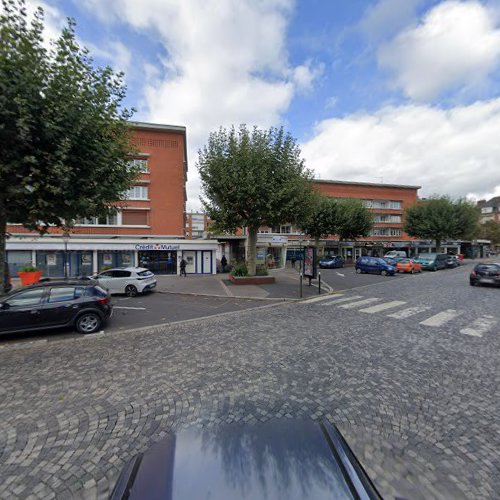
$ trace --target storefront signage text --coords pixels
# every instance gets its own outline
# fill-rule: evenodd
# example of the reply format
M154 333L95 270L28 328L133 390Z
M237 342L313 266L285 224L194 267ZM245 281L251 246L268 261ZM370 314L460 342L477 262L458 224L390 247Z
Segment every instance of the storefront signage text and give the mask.
M180 249L180 245L178 244L136 244L134 249L141 251L175 251Z

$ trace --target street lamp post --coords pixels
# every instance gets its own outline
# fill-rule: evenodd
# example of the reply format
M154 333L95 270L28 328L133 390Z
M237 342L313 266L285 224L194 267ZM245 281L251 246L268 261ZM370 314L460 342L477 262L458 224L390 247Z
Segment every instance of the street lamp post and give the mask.
M64 248L64 278L67 279L69 274L68 271L68 243L70 236L68 232L64 232L63 234Z

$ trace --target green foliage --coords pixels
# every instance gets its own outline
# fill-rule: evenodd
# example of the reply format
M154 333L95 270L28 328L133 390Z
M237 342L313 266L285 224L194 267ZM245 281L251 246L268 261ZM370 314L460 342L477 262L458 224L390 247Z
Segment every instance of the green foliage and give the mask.
M198 168L200 174L202 190L202 203L205 211L218 230L232 232L241 227L248 227L247 256L250 275L255 275L255 248L257 236L257 229L261 226L272 226L284 223L295 223L303 221L307 216L312 206L312 173L305 168L304 162L300 157L300 150L291 135L285 133L283 129L270 128L269 130L249 129L242 124L237 131L234 126L228 130L221 128L216 132L210 134L207 145L199 151Z
M263 265L261 264L256 266L256 276L267 276L269 273L266 265Z
M446 196L442 196L431 198L413 205L405 210L405 217L404 230L411 236L426 239L435 240L439 250L442 240L451 239L472 239L477 235L480 214L478 208L472 203L464 199L453 200Z
M0 186L0 287L2 283L6 222L20 223L31 230L46 231L49 225L69 228L76 218L106 215L116 209L113 203L122 197L138 172L127 169L126 155L133 151L128 123L131 112L120 107L126 93L122 74L115 74L110 67L96 68L86 49L80 48L75 37L75 22L70 20L50 49L45 48L43 9L37 9L32 20L28 20L24 0L2 0L0 21Z
M249 274L247 266L245 262L237 262L233 267L231 271L231 274L236 277L241 277L248 276Z
M37 272L38 270L37 268L31 265L25 265L18 270L21 272L27 272L25 273L32 272Z
M493 245L497 245L500 244L500 223L490 220L481 225L479 232L479 237L483 239L490 240Z
M294 223L301 219L311 206L312 188L311 184L312 173L306 169L300 155L300 151L293 138L281 129L271 128L267 131L254 128L250 131L243 125L237 130L233 127L228 130L222 128L217 132L211 133L207 144L199 153L198 165L202 186L202 203L207 214L217 227L232 232L241 227L259 227L264 225L271 226L283 223Z
M373 225L373 217L369 210L365 208L360 200L354 199L337 199L320 195L315 196L315 204L310 216L303 228L304 232L317 240L334 234L338 235L340 239L354 239L361 236L367 236Z

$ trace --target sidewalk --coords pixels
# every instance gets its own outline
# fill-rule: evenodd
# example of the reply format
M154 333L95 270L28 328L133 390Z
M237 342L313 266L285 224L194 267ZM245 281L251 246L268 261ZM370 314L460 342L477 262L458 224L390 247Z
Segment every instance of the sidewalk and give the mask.
M172 276L157 276L158 283L156 291L166 293L176 293L202 295L270 300L295 300L300 298L300 284L298 271L288 268L287 269L271 270L270 275L275 277L275 283L264 285L234 285L229 279L229 275L225 273L214 275L188 275L188 277ZM311 286L308 286L308 280L304 278L302 290L303 298L318 295L318 284L316 279ZM327 293L331 291L330 287L324 282L320 293Z

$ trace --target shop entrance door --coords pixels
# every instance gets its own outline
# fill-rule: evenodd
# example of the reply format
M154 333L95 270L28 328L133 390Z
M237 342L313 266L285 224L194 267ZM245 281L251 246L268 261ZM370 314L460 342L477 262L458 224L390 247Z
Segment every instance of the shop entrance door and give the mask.
M177 274L177 251L143 251L139 253L139 265L148 269L155 274Z
M202 254L202 274L211 274L212 272L212 251L203 251Z

